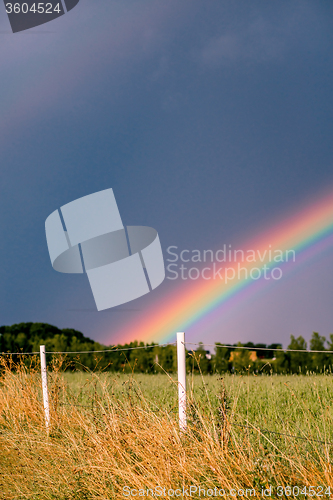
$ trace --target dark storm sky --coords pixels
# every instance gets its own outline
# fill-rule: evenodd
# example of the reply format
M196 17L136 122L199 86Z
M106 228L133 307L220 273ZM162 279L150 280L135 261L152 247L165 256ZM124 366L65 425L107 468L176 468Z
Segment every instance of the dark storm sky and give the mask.
M0 325L28 321L43 321L62 327L73 327L98 340L112 343L112 333L134 310L97 313L86 276L63 275L52 270L46 246L44 224L48 215L62 205L87 194L112 186L124 224L152 226L158 230L164 252L169 245L192 249L214 248L222 243L231 243L289 214L333 184L332 97L333 58L332 2L301 1L139 0L81 0L77 7L61 18L26 32L12 34L4 7L0 5L0 124L1 212ZM282 341L285 346L291 333L308 338L314 328L327 336L333 329L332 307L333 289L332 283L333 257L330 252L316 258L290 278L287 285L234 313L225 325L224 340ZM152 298L150 294L122 307L143 310ZM218 340L218 328L210 334L210 341ZM165 282L161 287L169 288L178 284ZM286 294L298 298L291 304Z

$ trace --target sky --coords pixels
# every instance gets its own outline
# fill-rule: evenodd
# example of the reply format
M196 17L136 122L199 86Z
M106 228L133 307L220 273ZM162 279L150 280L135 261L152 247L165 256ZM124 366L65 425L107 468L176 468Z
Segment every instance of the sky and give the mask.
M0 210L0 257L0 325L32 321L49 323L62 328L75 328L94 339L109 345L127 340L148 340L142 333L138 336L135 325L155 314L159 315L169 300L198 283L167 279L152 293L116 308L97 312L86 275L59 274L52 269L45 239L45 221L49 214L70 201L112 187L124 224L152 226L158 231L165 259L170 246L189 250L220 249L224 244L246 249L246 243L272 234L273 229L325 197L333 199L332 83L333 79L332 24L332 2L290 1L136 0L81 0L72 11L51 22L20 33L12 34L4 6L0 4ZM187 342L280 342L286 347L292 334L309 340L314 330L327 337L333 332L333 244L329 244L285 270L282 278L245 295L228 307L209 312L185 331ZM174 324L166 336L151 332L149 340L174 340L178 328Z

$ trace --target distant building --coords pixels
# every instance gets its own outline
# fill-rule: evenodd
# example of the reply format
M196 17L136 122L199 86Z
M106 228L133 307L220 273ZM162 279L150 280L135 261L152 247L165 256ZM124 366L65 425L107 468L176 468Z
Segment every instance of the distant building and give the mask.
M241 354L240 352L232 351L230 355L230 357L229 361L232 361L236 359ZM248 351L250 356L250 360L252 361L256 361L258 358L256 352L251 350L252 351Z

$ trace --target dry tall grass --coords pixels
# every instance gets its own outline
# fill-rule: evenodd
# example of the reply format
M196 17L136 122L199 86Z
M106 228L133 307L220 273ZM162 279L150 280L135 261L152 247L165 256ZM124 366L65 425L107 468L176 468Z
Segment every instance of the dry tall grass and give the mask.
M129 378L128 389L122 398L116 396L103 377L94 376L100 386L90 401L79 406L61 404L69 390L62 372L55 370L50 378L51 422L50 434L46 433L37 360L25 361L14 366L2 357L0 391L0 498L5 500L20 499L55 499L59 500L86 499L114 499L139 497L154 498L151 489L162 498L171 498L172 494L195 498L202 498L220 493L230 497L230 489L235 490L233 497L250 496L250 489L254 488L256 496L261 496L262 488L272 487L271 498L287 498L289 490L281 496L277 495L277 486L324 486L323 490L315 489L316 493L322 493L324 498L329 498L327 487L333 489L332 466L332 446L314 441L296 440L287 436L279 437L263 433L248 426L240 427L232 424L238 412L228 408L222 386L219 406L201 403L196 399L189 397L189 426L185 435L179 431L176 411L167 410L146 398L134 378ZM330 441L331 419L327 417L323 439ZM132 489L133 496L129 496L128 488Z

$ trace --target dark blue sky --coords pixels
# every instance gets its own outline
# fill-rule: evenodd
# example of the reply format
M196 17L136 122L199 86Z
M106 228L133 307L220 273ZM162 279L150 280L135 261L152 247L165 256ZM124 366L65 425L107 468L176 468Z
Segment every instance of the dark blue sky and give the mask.
M158 230L164 252L169 245L193 249L213 248L224 243L232 243L291 214L333 183L332 99L333 55L332 3L324 1L282 1L162 0L81 0L77 7L61 18L26 32L12 34L4 7L0 5L0 63L1 73L0 114L1 218L0 325L28 321L44 321L63 327L73 327L98 340L112 342L112 333L134 310L97 313L86 276L63 275L52 270L46 246L44 223L49 214L62 205L87 194L112 186L124 224L152 226ZM268 296L243 306L225 325L223 340L282 341L285 346L291 333L309 338L313 329L325 335L333 331L332 294L333 255L329 252L316 258ZM144 310L151 300L151 294L122 307ZM220 340L221 329L209 333L211 341ZM166 282L160 286L167 289L178 284Z

